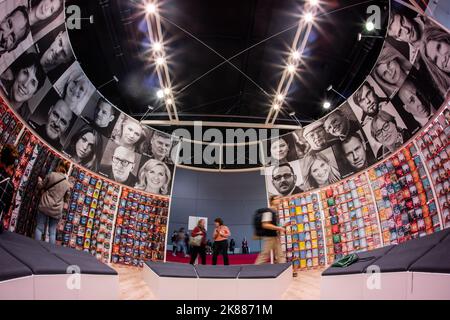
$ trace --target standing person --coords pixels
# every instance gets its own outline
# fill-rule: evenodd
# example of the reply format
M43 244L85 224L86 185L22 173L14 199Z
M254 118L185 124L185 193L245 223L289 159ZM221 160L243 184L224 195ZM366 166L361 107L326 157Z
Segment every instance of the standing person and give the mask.
M67 175L69 167L69 163L61 163L58 167L55 172L49 173L43 181L39 176L38 181L38 189L43 190L38 208L37 217L37 224L35 232L35 239L40 241L45 231L48 217L49 223L49 235L51 244L56 244L56 231L59 220L61 219L64 203L69 201L71 184L68 180Z
M2 233L4 228L3 223L3 216L7 214L11 206L13 198L14 190L14 186L11 181L13 174L15 165L19 157L18 153L16 149L13 145L5 145L2 150L0 157L0 233Z
M176 246L178 234L178 231L176 230L174 230L171 237L172 248L172 252L173 256L176 256Z
M232 254L234 254L234 252L236 244L234 239L232 239L231 238L230 243L229 249Z
M254 264L261 264L269 260L271 250L273 250L276 263L286 263L286 257L284 256L278 234L278 232L283 235L285 231L283 227L277 226L277 215L274 209L268 208L257 209L257 213L255 217L255 226L259 226L256 231L256 236L262 237L263 243L263 247Z
M249 253L248 242L245 236L242 242L242 252L243 254L247 254Z
M206 265L206 245L207 241L206 237L205 220L201 218L198 222L197 226L192 230L191 235L192 238L200 237L199 245L198 246L191 243L191 255L190 264L194 264L197 257L197 255L199 255L201 260L202 265Z
M214 242L213 247L213 254L212 261L213 265L217 265L217 258L219 254L223 254L224 265L229 265L228 256L228 240L227 240L230 235L230 231L228 227L224 225L222 218L217 218L214 220L215 224L215 229L213 235Z
M176 249L178 253L179 252L183 252L185 257L187 257L187 247L185 242L186 238L185 228L180 228L178 232ZM176 256L176 253L175 254Z

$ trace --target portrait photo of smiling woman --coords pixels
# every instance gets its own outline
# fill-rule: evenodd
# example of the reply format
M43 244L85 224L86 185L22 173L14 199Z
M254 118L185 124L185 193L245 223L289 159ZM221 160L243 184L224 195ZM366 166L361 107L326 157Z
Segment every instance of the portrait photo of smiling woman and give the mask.
M386 42L385 45L379 57L372 74L374 79L386 94L388 97L392 97L402 85L412 67L411 63L393 47Z
M136 189L156 194L167 195L171 192L171 180L172 174L170 169L165 163L155 159L148 159L142 166L139 171L137 184L135 186Z
M310 190L317 188L326 186L337 182L341 179L341 175L335 165L331 163L330 156L334 156L331 149L327 149L328 156L321 152L317 152L311 153L304 158L301 162L301 170L303 177L303 188L305 191Z
M24 120L28 120L31 113L28 103L33 97L44 85L46 78L45 74L39 62L39 58L37 54L33 52L23 54L1 77L0 80L1 87L5 96L8 98L10 105Z
M81 114L92 95L95 91L95 88L82 71L80 66L78 62L76 62L70 66L70 67L61 77L54 85L55 88L72 111L72 112L78 116Z
M52 24L56 26L56 24L60 24L64 22L64 0L28 0L28 13L30 26L34 41L38 40L45 32L44 28L49 25Z

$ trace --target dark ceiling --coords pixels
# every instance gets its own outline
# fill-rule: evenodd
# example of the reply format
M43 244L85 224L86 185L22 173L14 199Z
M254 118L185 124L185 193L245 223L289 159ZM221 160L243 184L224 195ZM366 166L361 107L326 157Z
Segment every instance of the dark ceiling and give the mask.
M284 0L234 0L222 1L200 0L159 0L165 44L178 112L180 120L192 120L264 123L272 101L260 88L269 93L274 93L280 79L283 65L294 37L304 1ZM148 105L157 107L147 119L168 120L164 105L156 98L159 82L148 53L148 37L141 1L109 0L77 0L73 2L80 6L83 17L94 16L94 24L84 19L81 30L70 30L69 33L74 51L84 70L93 83L98 87L106 83L115 75L120 80L103 86L100 90L107 98L125 112L139 119L146 110ZM336 107L343 99L325 89L331 84L345 96L349 96L362 82L372 68L381 49L383 41L375 38L365 38L357 42L357 34L361 31L368 16L366 12L369 5L378 4L384 10L383 25L387 22L388 1L322 0L322 11L309 38L304 57L304 65L292 85L284 106L278 117L277 124L295 124L288 114L294 110L298 118L305 124L324 115L322 103L326 97ZM222 58L180 29L186 30L225 57L230 57L274 35L279 34L232 59L232 63L254 81L256 85L230 65L224 64L197 82L191 82L222 62Z

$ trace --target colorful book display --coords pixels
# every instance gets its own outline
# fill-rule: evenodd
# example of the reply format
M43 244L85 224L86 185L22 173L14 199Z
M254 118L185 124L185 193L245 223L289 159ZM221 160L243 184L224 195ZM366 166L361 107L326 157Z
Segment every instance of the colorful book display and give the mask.
M65 246L88 252L95 256L100 260L104 262L108 262L110 258L109 254L111 246L114 222L120 190L119 186L90 173L74 165L71 175L71 181L74 185L69 203L65 208L62 218L58 226L57 242Z
M282 238L282 244L285 242L286 251L288 260L292 261L294 271L314 268L326 265L325 256L325 246L319 200L317 193L307 193L290 198L283 199L279 208L280 224L286 225L286 236ZM280 213L284 214L282 219Z
M434 186L436 194L442 215L444 228L450 227L450 144L448 138L450 134L450 118L447 116L450 111L447 106L428 127L424 131L417 139L417 144L422 153Z
M417 153L415 146L411 143L393 156L368 171L374 193L376 202L378 209L384 244L385 245L401 243L405 241L432 233L441 229L439 216L430 183L420 157Z
M325 234L328 263L330 264L348 254L374 249L380 247L381 243L376 211L368 182L365 174L361 174L351 178L322 190L320 192L325 221Z
M23 127L23 125L13 113L6 105L0 97L0 151L5 144L14 144L20 132Z
M142 193L131 189L123 188L120 200L116 223L112 253L112 262L136 266L143 266L144 260L163 260L164 258L166 232L167 228L168 207L169 199Z

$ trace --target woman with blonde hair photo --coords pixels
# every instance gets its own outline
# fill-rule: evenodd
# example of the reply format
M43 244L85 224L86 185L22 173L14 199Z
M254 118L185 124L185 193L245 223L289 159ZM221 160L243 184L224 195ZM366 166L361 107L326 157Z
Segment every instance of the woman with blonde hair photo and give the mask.
M326 186L337 182L342 178L337 168L330 164L330 160L326 156L321 153L311 153L303 159L301 171L304 177L304 185L303 190L309 190L317 188Z
M90 96L95 90L93 86L87 78L82 71L75 71L70 74L64 87L63 99L70 108L75 115L80 115L87 103Z
M390 45L386 44L379 57L372 74L373 78L386 94L389 97L393 96L401 86L405 80L412 66L410 62L394 48Z
M135 186L136 189L141 190L155 194L168 195L170 191L171 172L168 166L164 163L158 160L154 159L150 159L145 163L139 171L138 178L138 182Z
M450 34L438 27L434 26L425 28L422 40L421 49L420 51L421 57L425 64L437 88L444 98L450 87Z
M112 133L111 137L117 144L135 152L143 153L147 150L148 130L135 120L129 117L122 113Z

